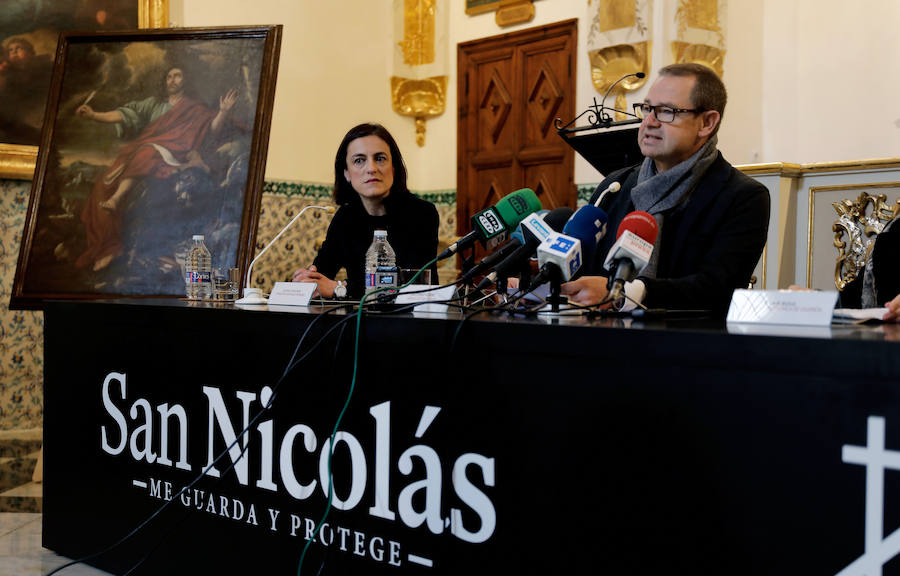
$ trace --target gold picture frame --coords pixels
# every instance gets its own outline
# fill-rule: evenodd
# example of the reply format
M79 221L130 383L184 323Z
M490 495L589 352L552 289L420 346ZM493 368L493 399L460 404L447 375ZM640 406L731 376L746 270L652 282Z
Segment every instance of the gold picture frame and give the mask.
M535 11L533 4L534 0L466 0L465 10L467 15L475 15L493 11L495 14L495 21L498 26L505 27L528 22L534 19Z
M472 15L479 14L496 10L500 5L502 0L466 0L465 5L465 14Z
M29 180L33 177L38 153L38 146L27 144L0 141L0 178ZM169 12L169 0L110 0L108 4L97 4L107 8L119 5L129 8L128 4L136 2L137 28L162 28L168 26ZM35 29L58 31L64 30L55 27L55 22L37 22ZM109 29L118 30L134 27L132 19L120 25L113 23ZM21 31L17 33L26 33L30 31ZM5 38L12 38L8 34ZM9 17L8 13L3 17ZM129 9L130 14L134 11ZM49 70L47 80L49 81ZM75 21L73 16L73 26Z

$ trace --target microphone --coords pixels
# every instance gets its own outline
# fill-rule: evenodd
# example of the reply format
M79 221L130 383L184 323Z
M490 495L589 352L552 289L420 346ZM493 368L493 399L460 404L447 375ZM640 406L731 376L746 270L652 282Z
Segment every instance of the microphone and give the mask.
M610 249L604 263L604 268L609 271L614 272L612 284L609 294L609 300L615 302L623 298L624 284L634 279L637 275L649 262L658 231L656 221L653 216L646 212L640 211L628 213L622 221L617 231L617 240Z
M614 181L603 191L593 205L599 207L606 194L609 193L615 194L621 189L621 185L618 181Z
M480 282L476 289L481 290L496 282L499 277L508 277L512 271L533 254L538 246L555 232L563 228L573 211L567 207L559 207L541 216L532 213L521 222L524 241L510 254L495 266L493 271Z
M308 210L313 209L322 210L332 215L336 210L333 206L326 206L310 205L305 207L288 222L281 230L253 259L248 267L244 290L243 297L235 301L236 304L253 305L267 304L267 300L262 294L262 290L258 288L250 288L252 270L253 266L282 235Z
M610 124L613 120L605 110L611 110L628 115L635 116L632 113L615 109L616 108L605 108L605 101L614 87L628 78L635 77L642 80L646 75L642 72L636 72L638 73L626 74L617 80L608 88L601 101L600 108L601 120L605 123Z
M518 224L512 234L509 241L498 249L486 256L479 262L467 271L458 279L457 283L465 283L478 274L484 271L492 268L525 243L525 237L523 231L523 221ZM529 215L526 220L534 216L543 217L551 211L543 209Z
M488 250L492 250L508 239L510 229L514 229L526 216L542 208L540 201L531 189L523 188L505 196L494 205L473 215L471 219L473 230L452 244L439 255L437 260L441 260L469 247L478 241Z
M586 205L579 209L566 224L562 233L553 234L538 246L537 252L540 269L527 290L531 291L557 275L561 281L568 281L575 277L586 260L594 257L597 244L606 235L608 217L603 210L591 205Z
M589 204L579 208L566 224L562 233L582 240L583 262L594 262L597 246L607 233L608 217L605 211L597 206Z

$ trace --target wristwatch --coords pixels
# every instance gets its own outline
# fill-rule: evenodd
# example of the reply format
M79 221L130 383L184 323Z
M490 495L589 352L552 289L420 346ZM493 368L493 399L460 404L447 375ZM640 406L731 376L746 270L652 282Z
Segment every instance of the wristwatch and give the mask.
M347 296L347 290L346 286L345 281L339 280L335 288L333 293L335 298L342 299Z

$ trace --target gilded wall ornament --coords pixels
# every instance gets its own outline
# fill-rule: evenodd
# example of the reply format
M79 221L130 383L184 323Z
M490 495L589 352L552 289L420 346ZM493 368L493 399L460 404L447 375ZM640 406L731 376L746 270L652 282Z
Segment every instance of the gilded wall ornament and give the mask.
M701 64L713 69L721 78L724 73L724 67L725 51L712 46L701 44L691 44L686 42L676 41L672 41L671 46L672 54L674 62L680 63L689 62Z
M727 9L727 0L679 0L674 16L675 38L670 43L672 58L675 63L693 62L710 67L721 77L724 72L724 60L726 52L726 39L724 25Z
M648 81L651 64L651 36L652 0L588 0L588 16L591 26L588 38L588 57L591 67L591 77L594 88L603 95L612 87L615 99L615 120L620 121L628 117L620 111L628 110L626 93L640 89ZM618 79L640 72L644 74L643 78L630 77L617 84Z
M832 226L834 237L833 243L838 252L835 265L834 280L837 289L842 290L864 270L877 236L887 224L900 214L900 198L894 205L890 205L885 194L874 196L862 191L856 200L845 199L831 204L839 216Z
M434 62L435 56L435 0L404 0L404 39L399 44L403 52L405 65L415 66Z
M395 45L393 73L390 79L392 108L397 114L413 118L415 122L416 141L419 146L425 146L426 120L444 113L448 80L447 69L447 0L394 0L395 15L394 26L395 36L403 36Z
M391 97L393 110L401 115L415 118L416 134L416 142L420 147L425 145L426 119L442 114L445 108L446 90L449 76L443 76L421 79L409 79L396 77L391 77Z

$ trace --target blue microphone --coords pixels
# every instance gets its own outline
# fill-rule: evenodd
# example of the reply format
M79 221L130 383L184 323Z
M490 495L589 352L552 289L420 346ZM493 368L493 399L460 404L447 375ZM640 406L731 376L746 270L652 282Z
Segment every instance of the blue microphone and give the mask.
M581 239L582 259L583 263L593 263L599 243L607 233L608 216L603 209L591 204L587 204L576 211L566 224L563 230L563 234Z
M586 205L579 209L567 222L562 234L556 234L545 240L537 249L540 270L528 287L529 292L554 277L558 277L560 281L570 281L578 275L588 258L595 257L598 243L606 235L608 217L603 210L591 205Z

